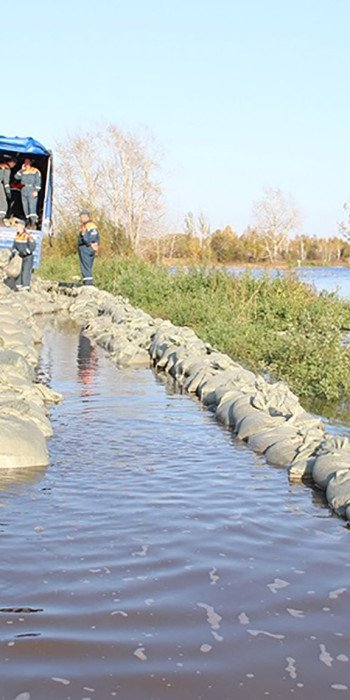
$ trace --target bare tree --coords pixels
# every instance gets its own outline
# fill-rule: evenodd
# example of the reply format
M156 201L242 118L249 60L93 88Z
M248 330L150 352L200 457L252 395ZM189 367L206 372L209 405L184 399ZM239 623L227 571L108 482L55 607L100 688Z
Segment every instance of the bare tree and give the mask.
M200 212L198 216L198 233L200 240L200 244L202 247L204 242L210 235L210 224L207 218L203 212Z
M340 232L344 236L347 241L350 241L350 201L348 201L344 203L343 208L346 214L346 219L343 221L338 223L338 227Z
M55 174L55 206L58 219L64 219L74 213L76 216L76 210L88 205L93 210L97 210L99 206L99 190L98 185L100 177L100 169L96 151L96 143L92 134L87 133L82 136L73 136L64 144L58 144L56 149L57 157L57 164Z
M210 233L210 225L208 220L204 213L200 212L196 220L193 213L190 210L186 215L184 221L184 226L183 226L185 234L195 237L199 239L200 246L202 247L205 240L209 237Z
M196 225L193 213L190 210L186 215L184 221L184 226L183 226L185 234L191 236L196 236L197 234Z
M58 162L56 173L56 210L58 223L66 223L70 218L75 218L80 208L88 207L96 217L110 225L114 231L122 230L133 250L138 251L142 237L153 234L157 230L164 211L161 184L155 177L155 172L158 166L151 152L151 145L147 139L123 132L111 123L104 129L69 137L66 142L57 145Z
M266 188L264 198L254 203L253 208L253 213L256 229L264 244L266 255L271 262L275 262L280 254L287 249L288 243L288 238L291 232L299 226L301 219L300 214L292 198L290 197L285 197L280 189Z

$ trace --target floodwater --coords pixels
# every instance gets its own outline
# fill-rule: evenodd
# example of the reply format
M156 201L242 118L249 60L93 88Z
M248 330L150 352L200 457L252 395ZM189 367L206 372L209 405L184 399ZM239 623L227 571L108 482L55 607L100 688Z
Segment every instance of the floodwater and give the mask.
M341 297L348 300L350 299L350 271L349 267L339 266L300 266L293 269L293 273L297 276L299 280L308 283L315 287L318 292L330 292L335 293ZM254 277L260 277L267 274L273 277L279 277L285 275L288 271L282 268L270 268L237 266L233 267L227 266L226 269L233 275L238 275L248 271Z
M0 700L253 700L295 697L310 700L350 696L350 645L348 615L350 599L349 530L344 521L332 515L321 495L304 486L288 484L286 470L273 468L234 438L195 400L176 392L173 386L149 370L117 370L100 350L91 350L89 342L72 329L47 331L40 371L48 376L50 385L64 394L64 402L51 411L56 435L50 440L51 466L18 482L0 477L1 588L0 607Z

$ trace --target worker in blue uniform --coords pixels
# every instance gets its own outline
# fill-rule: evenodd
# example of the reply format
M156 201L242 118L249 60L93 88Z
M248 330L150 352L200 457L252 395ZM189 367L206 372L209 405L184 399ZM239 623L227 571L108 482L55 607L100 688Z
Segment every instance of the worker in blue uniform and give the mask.
M14 176L16 180L20 181L22 185L21 194L22 203L24 215L28 224L35 229L38 219L38 215L37 211L38 205L38 198L41 187L41 174L38 168L34 167L31 158L25 158L22 167Z
M3 222L3 220L6 216L7 212L11 199L10 179L11 173L11 169L15 166L16 162L14 159L11 159L6 162L1 162L0 165L0 226Z
M22 260L22 268L19 276L15 280L15 285L17 290L25 290L29 291L30 287L33 265L33 254L36 246L36 242L30 232L26 230L25 222L22 220L17 220L16 225L16 233L12 248L12 252L11 256L18 254Z
M96 225L91 220L89 210L85 209L81 211L79 218L81 225L78 237L78 251L81 273L83 280L83 285L93 285L93 267L95 256L98 251L100 238Z

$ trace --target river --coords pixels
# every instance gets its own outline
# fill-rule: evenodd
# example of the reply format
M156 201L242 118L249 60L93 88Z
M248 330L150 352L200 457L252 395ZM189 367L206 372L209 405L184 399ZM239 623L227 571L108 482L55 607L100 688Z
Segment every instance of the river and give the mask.
M73 327L47 329L39 371L54 389L62 392L65 400L51 412L55 434L49 441L51 464L43 473L27 473L25 481L0 479L1 583L0 629L1 663L0 699L7 700L224 700L284 699L293 695L306 700L350 695L349 585L348 526L330 512L321 495L306 486L289 484L286 471L269 466L223 428L197 400L178 393L172 383L148 370L118 370Z
M318 292L332 292L346 299L350 299L350 271L349 267L339 266L330 267L320 266L302 266L293 268L293 271L301 281L303 281L314 286ZM274 277L286 274L286 270L282 268L269 268L236 266L234 267L227 266L227 270L234 275L240 274L247 271L252 275L258 277L264 274L268 274Z

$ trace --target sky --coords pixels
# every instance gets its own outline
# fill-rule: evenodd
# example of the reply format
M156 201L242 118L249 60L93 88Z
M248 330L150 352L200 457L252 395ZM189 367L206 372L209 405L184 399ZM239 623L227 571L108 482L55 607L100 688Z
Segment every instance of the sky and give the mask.
M5 136L32 136L55 152L55 145L70 135L112 122L125 131L152 133L159 158L170 226L181 230L186 212L204 213L213 229L230 224L238 234L253 222L252 204L263 197L265 188L278 188L287 196L292 196L301 212L303 233L327 237L338 233L337 222L343 218L343 204L350 196L350 43L349 38L350 0L178 0L174 3L158 0L61 0L56 4L45 0L17 0L2 7L3 102L0 131Z

